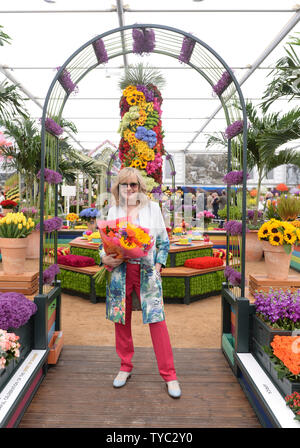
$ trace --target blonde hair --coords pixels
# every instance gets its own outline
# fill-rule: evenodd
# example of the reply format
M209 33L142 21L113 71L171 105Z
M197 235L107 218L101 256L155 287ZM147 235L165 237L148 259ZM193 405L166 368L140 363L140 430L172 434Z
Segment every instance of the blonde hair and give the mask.
M145 182L143 178L138 169L131 167L125 167L119 171L114 183L111 188L111 193L113 194L116 204L116 205L120 205L119 184L126 182L129 177L134 176L137 178L137 182L139 186L139 196L138 194L139 199L138 201L140 206L145 205L149 200L147 196L147 190Z

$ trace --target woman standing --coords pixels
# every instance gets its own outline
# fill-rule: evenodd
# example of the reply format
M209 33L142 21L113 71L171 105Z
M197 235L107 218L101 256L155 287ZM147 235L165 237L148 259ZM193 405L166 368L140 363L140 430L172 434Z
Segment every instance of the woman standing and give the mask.
M147 228L154 239L154 244L147 256L140 259L128 260L119 259L112 255L106 255L104 250L99 251L102 263L113 267L110 283L107 287L106 308L106 317L115 323L116 351L121 360L120 370L113 383L113 387L123 387L130 376L133 367L132 360L134 349L131 328L132 300L131 294L134 290L140 300L144 324L149 324L153 346L160 374L166 383L169 395L174 398L180 398L181 392L174 365L172 349L165 320L160 272L161 268L166 263L169 247L169 241L161 212L158 204L147 199L146 188L142 177L136 169L130 167L121 169L111 190L117 204L110 208L107 219L111 220L130 216L134 224ZM121 318L115 317L121 312Z

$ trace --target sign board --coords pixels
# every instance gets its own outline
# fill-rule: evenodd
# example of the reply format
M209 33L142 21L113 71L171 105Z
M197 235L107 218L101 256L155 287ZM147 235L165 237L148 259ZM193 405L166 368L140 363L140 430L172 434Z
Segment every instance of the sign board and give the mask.
M62 196L76 196L76 186L72 186L66 185L68 186L63 185L62 188Z

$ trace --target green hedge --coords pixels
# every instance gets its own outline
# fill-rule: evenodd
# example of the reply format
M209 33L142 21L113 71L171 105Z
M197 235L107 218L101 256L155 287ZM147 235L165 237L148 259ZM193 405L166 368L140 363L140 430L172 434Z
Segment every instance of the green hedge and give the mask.
M185 296L185 280L184 278L174 277L162 277L162 281L163 295L164 297L173 298L184 298Z
M100 257L99 252L98 250L90 249L79 248L75 247L71 247L70 250L71 253L77 255L87 256L93 258L98 266L100 263Z
M62 268L60 268L60 272L57 277L61 282L61 289L67 289L77 291L82 293L89 294L91 291L91 284L90 286L91 281L90 276L85 274L79 273L73 271L65 270Z
M210 292L217 291L222 291L222 284L225 280L224 271L222 270L218 271L201 275L196 277L191 277L190 282L190 293L191 297L202 294L206 294Z

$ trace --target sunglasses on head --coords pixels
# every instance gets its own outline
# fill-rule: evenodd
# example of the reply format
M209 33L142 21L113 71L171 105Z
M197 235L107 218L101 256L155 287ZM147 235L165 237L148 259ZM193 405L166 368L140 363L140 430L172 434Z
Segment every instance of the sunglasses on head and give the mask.
M138 183L133 182L131 183L120 183L119 185L123 188L130 186L130 188L134 188L138 186Z

